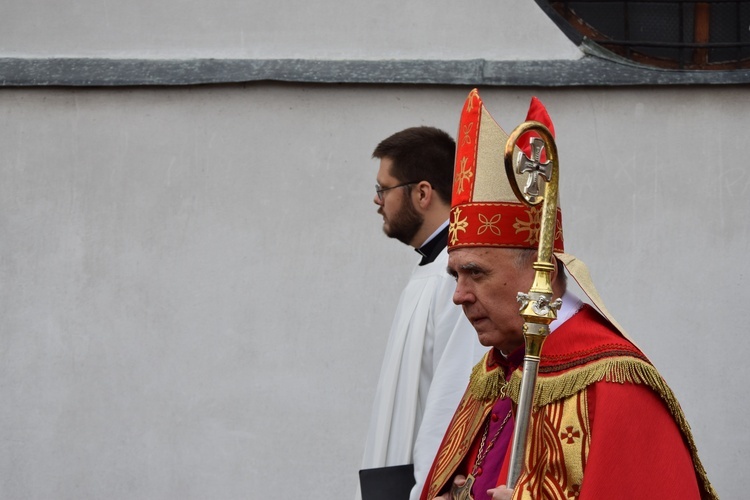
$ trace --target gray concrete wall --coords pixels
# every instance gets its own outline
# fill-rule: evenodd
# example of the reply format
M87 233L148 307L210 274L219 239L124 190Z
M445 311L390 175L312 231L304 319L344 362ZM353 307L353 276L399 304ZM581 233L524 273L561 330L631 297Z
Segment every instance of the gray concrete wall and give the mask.
M5 56L121 57L186 58L201 57L349 59L451 59L477 58L508 60L576 59L581 54L532 0L481 0L468 4L443 0L416 0L407 2L392 0L365 2L278 0L274 2L225 0L133 0L126 2L107 0L79 0L68 4L53 0L5 0L0 18L1 50Z
M417 257L410 249L384 236L372 201L377 163L368 157L376 143L390 133L417 124L435 125L454 133L463 101L471 87L271 84L137 88L44 88L45 82L186 83L213 80L211 59L249 63L246 75L222 81L255 80L266 74L253 69L256 62L299 59L309 72L348 72L348 64L317 68L316 60L374 61L371 72L391 61L519 61L510 79L502 79L508 66L478 64L476 77L503 85L564 85L574 80L571 71L602 73L601 65L588 62L531 0L478 1L470 13L462 3L394 0L349 5L341 2L7 0L0 9L0 80L39 88L0 88L0 499L256 499L300 496L312 499L351 498L385 340L400 289ZM530 95L537 95L546 103L557 126L567 250L587 262L610 309L669 380L690 422L705 465L722 498L741 498L750 485L744 473L750 440L741 430L748 410L745 353L750 349L743 313L750 246L750 175L744 165L750 98L745 87L482 88L482 95L495 116L509 130L524 118ZM687 82L623 65L603 82ZM189 69L197 57L198 75L152 80L149 73L183 60ZM136 68L113 80L107 66L124 58L138 59ZM560 80L528 74L563 63ZM338 74L337 79L304 81L358 81Z
M301 496L314 499L347 498L353 493L374 387L395 303L416 256L409 248L384 237L372 200L376 162L368 157L377 141L404 127L429 123L454 133L467 88L260 85L147 89L0 89L0 486L0 497L12 499L229 499ZM537 90L484 88L481 93L498 121L508 129L521 122L532 93L545 101L557 129L567 250L587 262L609 308L666 377L683 405L710 477L722 498L741 498L750 485L745 469L750 443L742 428L749 408L744 382L750 375L745 358L750 346L742 314L749 269L747 257L750 175L745 167L745 134L750 98L744 88L705 88Z

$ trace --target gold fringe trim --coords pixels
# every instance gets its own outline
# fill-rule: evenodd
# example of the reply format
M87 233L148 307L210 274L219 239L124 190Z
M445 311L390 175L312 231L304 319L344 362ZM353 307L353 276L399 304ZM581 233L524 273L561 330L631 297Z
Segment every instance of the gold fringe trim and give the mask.
M602 381L620 383L644 384L656 392L665 403L684 436L691 453L695 469L704 489L702 499L719 499L709 481L705 469L700 461L690 427L675 396L662 377L652 365L640 359L629 357L613 357L597 361L578 368L569 370L560 374L549 376L540 375L537 379L533 405L535 411L548 404L571 396L596 382ZM516 369L504 389L509 397L517 404L520 390L522 371Z
M505 398L505 391L508 384L505 379L505 373L499 366L488 371L486 368L488 353L482 359L482 360L473 367L469 384L469 393L475 399L482 402L493 401L498 399L501 395Z

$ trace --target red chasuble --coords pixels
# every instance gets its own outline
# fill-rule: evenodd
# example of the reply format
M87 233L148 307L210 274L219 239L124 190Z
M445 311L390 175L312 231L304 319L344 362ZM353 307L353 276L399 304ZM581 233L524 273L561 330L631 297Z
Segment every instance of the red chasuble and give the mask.
M717 497L700 462L690 430L678 402L667 385L645 356L592 308L586 306L557 329L545 340L534 399L523 472L515 489L513 499L597 500L635 497L649 499L708 499ZM429 474L421 498L428 500L449 489L455 473L465 474L469 464L473 463L485 420L496 401L507 396L517 403L521 377L520 368L512 373L507 384L501 368L488 355L474 370L470 384L448 429ZM510 452L507 448L503 466L494 485L505 484ZM486 500L485 491L474 491L476 500Z

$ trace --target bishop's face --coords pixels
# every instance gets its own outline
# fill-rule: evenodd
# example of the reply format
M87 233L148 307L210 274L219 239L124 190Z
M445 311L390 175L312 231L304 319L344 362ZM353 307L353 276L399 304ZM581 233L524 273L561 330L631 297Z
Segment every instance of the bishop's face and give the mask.
M529 266L519 266L517 258L519 251L515 249L483 247L476 248L460 248L449 251L448 272L458 280L453 299L455 303L462 306L465 314L477 332L481 344L497 348L507 355L525 343L522 332L524 321L519 314L519 307L516 298L518 292L528 292L534 277L534 270Z
M382 191L374 196L374 203L379 206L378 212L383 218L383 230L387 236L397 239L406 244L412 244L415 236L424 222L424 217L415 209L411 196L410 185L401 185L404 183L391 175L392 160L386 157L381 159L376 181Z

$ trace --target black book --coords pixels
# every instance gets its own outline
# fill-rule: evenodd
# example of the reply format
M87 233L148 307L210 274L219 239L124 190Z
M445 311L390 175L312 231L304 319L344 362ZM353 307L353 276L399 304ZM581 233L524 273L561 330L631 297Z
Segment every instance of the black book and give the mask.
M412 463L407 465L393 466L370 469L364 469L359 471L362 500L408 500L410 495L411 490L415 484L414 471L414 467Z

